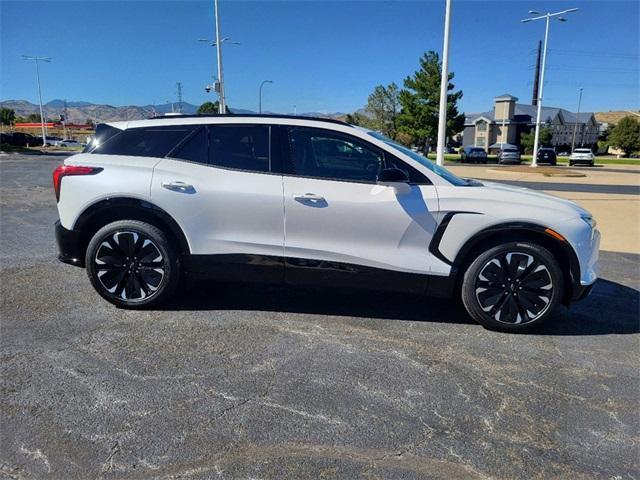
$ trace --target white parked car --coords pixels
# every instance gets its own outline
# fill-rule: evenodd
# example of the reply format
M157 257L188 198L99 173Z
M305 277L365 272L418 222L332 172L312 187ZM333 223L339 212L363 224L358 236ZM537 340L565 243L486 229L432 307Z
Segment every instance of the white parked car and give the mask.
M587 294L596 280L599 238L592 216L577 204L534 191L493 183L462 179L378 133L333 120L280 116L251 116L169 117L98 125L95 140L82 153L66 159L53 175L60 219L55 228L62 261L85 268L97 293L117 306L130 308L153 307L172 295L184 274L229 280L356 287L450 297L459 295L472 318L489 328L516 332L540 323L560 304L578 300Z
M72 139L62 139L64 140L59 140L54 142L54 146L61 147L80 147L81 145L82 144L77 141Z
M594 166L594 161L595 157L591 149L587 148L576 148L571 154L569 158L569 166L579 165L583 165Z

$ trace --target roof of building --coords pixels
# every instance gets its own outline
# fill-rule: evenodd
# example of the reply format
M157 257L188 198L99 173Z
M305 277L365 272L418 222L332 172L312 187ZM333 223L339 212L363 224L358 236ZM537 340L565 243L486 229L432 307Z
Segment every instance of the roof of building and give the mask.
M541 119L542 122L551 122L560 112L565 122L570 124L577 123L588 123L594 114L591 112L581 112L577 114L561 108L553 107L546 107L542 106ZM534 121L537 111L537 107L533 105L515 103L514 117L511 121L522 122L529 122ZM472 125L479 117L483 117L491 121L495 121L494 110L477 113L469 113L465 115L465 125Z
M505 100L512 101L510 100L517 101L518 99L518 98L509 94L506 93L494 98L496 99L494 100Z

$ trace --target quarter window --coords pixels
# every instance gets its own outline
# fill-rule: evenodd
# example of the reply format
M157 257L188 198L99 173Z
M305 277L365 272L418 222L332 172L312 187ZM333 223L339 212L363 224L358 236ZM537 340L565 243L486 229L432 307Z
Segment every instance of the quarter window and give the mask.
M209 161L212 165L227 168L260 172L270 172L270 126L257 125L211 125L209 129Z
M174 147L191 133L198 126L188 125L186 126L171 126L140 128L133 128L125 130L111 137L105 142L98 145L91 153L134 156L151 157L165 157Z
M375 182L382 167L384 160L383 153L352 137L324 130L298 127L290 128L290 137L292 168L294 174L309 177L361 182Z

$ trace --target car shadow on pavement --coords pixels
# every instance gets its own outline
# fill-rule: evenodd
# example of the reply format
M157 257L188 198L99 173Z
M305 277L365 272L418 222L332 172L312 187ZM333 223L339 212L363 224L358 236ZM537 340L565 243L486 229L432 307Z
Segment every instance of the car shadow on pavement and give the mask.
M187 283L181 292L160 308L168 310L234 310L280 312L302 314L327 315L413 321L430 321L446 323L474 323L466 314L462 306L448 299L432 298L408 294L380 292L356 289L288 286L282 287L259 284L236 284L207 281L192 281Z
M297 287L277 287L258 284L236 284L207 281L192 281L171 301L163 306L162 310L233 310L279 312L302 314L328 315L395 320L466 324L474 324L458 301L397 293L383 293L359 290ZM543 326L528 333L547 335L595 335L640 333L640 291L601 278L595 286L591 295L579 302L573 304L568 308L561 306Z

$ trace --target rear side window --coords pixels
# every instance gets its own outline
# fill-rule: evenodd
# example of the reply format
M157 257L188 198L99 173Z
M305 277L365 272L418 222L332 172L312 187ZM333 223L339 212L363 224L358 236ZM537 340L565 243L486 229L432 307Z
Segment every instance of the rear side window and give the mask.
M103 154L135 156L150 157L164 157L179 143L187 137L197 126L189 125L184 126L173 126L153 127L133 128L125 130L114 136L104 143L99 144L91 153Z
M187 137L183 143L178 145L175 150L171 152L170 157L204 164L208 163L208 139L206 127L201 127L189 137Z
M95 133L91 142L88 142L83 152L90 152L100 145L103 144L112 137L118 134L123 132L123 130L114 127L106 124L98 124L96 127Z
M234 169L261 172L270 172L270 127L265 125L209 125L209 163L215 166Z

